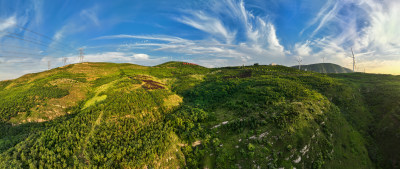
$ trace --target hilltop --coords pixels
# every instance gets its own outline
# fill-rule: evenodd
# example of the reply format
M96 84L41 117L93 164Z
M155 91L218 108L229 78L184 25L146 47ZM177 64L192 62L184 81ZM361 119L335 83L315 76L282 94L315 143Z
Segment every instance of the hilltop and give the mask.
M302 65L301 66L301 70L308 71L312 71L320 73L352 73L353 71L349 69L336 64L330 63L316 63L318 64ZM298 68L299 66L297 65L295 66L291 66L294 68Z
M400 137L398 124L400 120L399 108L400 92L400 76L351 73L352 74L323 74L281 66L263 66L259 65L221 68L207 68L194 64L179 62L168 62L152 67L129 64L101 63L86 63L74 64L38 73L28 74L17 79L0 82L0 164L0 168L90 168L94 167L113 168L289 168L399 168Z

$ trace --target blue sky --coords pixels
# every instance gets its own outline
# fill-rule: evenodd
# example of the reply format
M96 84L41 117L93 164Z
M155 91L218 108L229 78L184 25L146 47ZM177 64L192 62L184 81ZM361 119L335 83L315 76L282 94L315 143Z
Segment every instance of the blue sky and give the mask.
M166 1L156 0L115 0L111 1L87 0L83 1L39 0L0 0L0 80L16 78L24 74L47 70L50 62L51 69L63 65L63 57L67 58L67 64L78 63L79 48L84 48L85 56L84 61L97 62L126 62L150 66L173 60L192 62L209 67L216 67L257 63L264 64L276 63L288 66L297 64L297 58L301 58L304 64L327 62L339 64L346 67L352 67L351 47L356 54L357 70L375 73L383 73L400 74L400 11L400 2L395 0L222 0L199 0L195 1L173 0Z

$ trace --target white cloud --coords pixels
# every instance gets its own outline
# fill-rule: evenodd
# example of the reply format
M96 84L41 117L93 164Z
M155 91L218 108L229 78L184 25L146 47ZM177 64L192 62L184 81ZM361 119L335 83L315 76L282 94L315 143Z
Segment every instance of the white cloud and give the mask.
M312 51L312 49L310 47L310 41L306 41L306 42L302 44L298 43L295 44L294 50L297 55L302 56L309 56Z
M100 22L97 15L97 8L98 10L97 6L94 7L89 9L85 9L81 11L80 16L84 18L86 18L93 22L96 26L100 26Z
M0 19L0 31L3 31L12 27L16 25L17 23L17 21L16 16L12 16L10 17L9 17L5 19Z
M64 36L64 34L65 28L63 28L61 29L54 34L53 39L56 41L61 40Z
M152 62L158 59L153 59L147 54L140 53L124 52L101 52L103 53L98 53L88 54L84 55L84 61L87 62L129 62L133 63L139 61L143 62L147 61ZM74 63L78 62L78 57L77 55L73 55L68 58L72 63Z
M187 41L183 39L182 38L169 36L165 35L133 35L119 34L121 35L116 35L104 36L96 38L95 39L95 40L106 39L122 39L126 38L139 39L154 40L170 42L183 42Z
M333 19L334 19L339 10L341 9L340 4L340 0L339 1L333 0L328 0L325 4L320 10L317 15L309 24L309 25L304 28L300 33L301 34L307 29L312 26L316 24L318 24L316 29L312 32L311 36L313 36L323 27Z
M145 54L134 54L133 57L134 58L136 59L147 60L149 59L149 55Z
M186 60L190 60L198 63L202 63L206 66L215 67L216 63L228 65L228 60L230 65L239 65L257 62L270 64L272 62L283 64L288 53L281 44L277 36L275 27L267 16L254 16L251 12L246 9L243 1L231 0L225 0L221 1L212 1L207 8L202 10L192 9L185 9L183 16L174 19L182 23L204 32L208 35L204 39L198 40L192 40L179 37L160 35L115 35L99 37L95 40L127 38L145 40L145 42L125 43L118 47L119 51L124 51L136 49L145 49L156 52L162 52L176 54L181 54ZM234 27L228 27L230 21L234 23Z
M186 16L181 18L177 18L177 20L183 23L191 26L197 29L201 30L210 34L215 37L222 38L226 41L224 42L230 43L234 40L235 33L230 31L223 25L222 21L212 16L209 16L202 11L189 11L191 12L186 12L191 14L191 16Z
M37 25L40 25L42 23L43 19L43 1L39 1L41 0L37 1L32 1L33 9L35 11L34 16L35 14L35 18L34 18Z
M267 37L269 44L269 49L274 51L283 52L284 52L284 48L280 43L276 35L276 31L274 26L270 23L268 23L266 27L268 31L268 39Z
M91 22L97 27L101 25L100 19L99 21L97 14L98 8L99 7L95 6L91 8L84 9L77 15L74 17L72 17L62 26L57 30L53 36L53 40L49 46L52 48L56 47L59 48L61 47L64 48L67 46L61 43L60 43L64 38L72 34L75 34L89 29L92 25L87 23L89 21ZM68 45L67 48L71 49Z
M317 15L303 31L312 27L314 28L313 32L310 37L306 42L298 42L294 48L298 55L307 56L306 60L310 63L315 62L316 58L327 57L332 61L350 67L352 60L349 56L351 55L350 49L353 48L356 56L356 63L362 67L366 67L366 71L382 72L390 61L397 63L400 56L400 28L400 13L398 9L400 9L400 1L358 0L341 0L337 1L329 0L321 9ZM313 38L315 34L323 37ZM379 66L382 71L378 71L377 65L382 65ZM317 34L324 29L324 34Z

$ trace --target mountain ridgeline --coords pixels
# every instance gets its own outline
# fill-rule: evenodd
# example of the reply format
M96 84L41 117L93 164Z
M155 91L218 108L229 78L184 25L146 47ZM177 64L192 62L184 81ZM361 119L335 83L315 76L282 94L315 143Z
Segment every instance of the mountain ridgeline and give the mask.
M209 69L201 66L179 62L168 62L157 66L149 67L131 64L97 63L87 63L73 64L39 73L25 75L16 80L0 81L0 168L260 168L400 168L400 154L400 76L352 73L348 74L323 74L281 66L266 66L260 65Z
M330 63L316 63L318 64L302 65L301 64L300 69L304 71L312 71L320 73L352 73L353 71L349 69L336 64ZM293 66L291 67L299 69L299 65L295 65L297 66Z

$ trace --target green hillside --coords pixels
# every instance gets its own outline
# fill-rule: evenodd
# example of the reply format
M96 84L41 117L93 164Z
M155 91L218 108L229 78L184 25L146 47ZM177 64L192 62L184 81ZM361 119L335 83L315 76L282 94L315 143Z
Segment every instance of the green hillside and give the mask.
M0 81L0 146L0 168L363 168L398 168L400 159L399 153L400 132L399 123L400 77L387 75L351 74L331 74L327 75L280 66L254 66L217 68L211 69L196 65L179 62L168 62L157 66L149 67L131 64L97 63L84 63L69 65L44 72L26 75L14 80Z
M317 63L319 64L301 65L301 70L308 71L312 71L320 73L352 73L353 71L349 69L336 64L330 63ZM298 70L299 66L297 64L296 66L292 66L293 68L297 68Z

